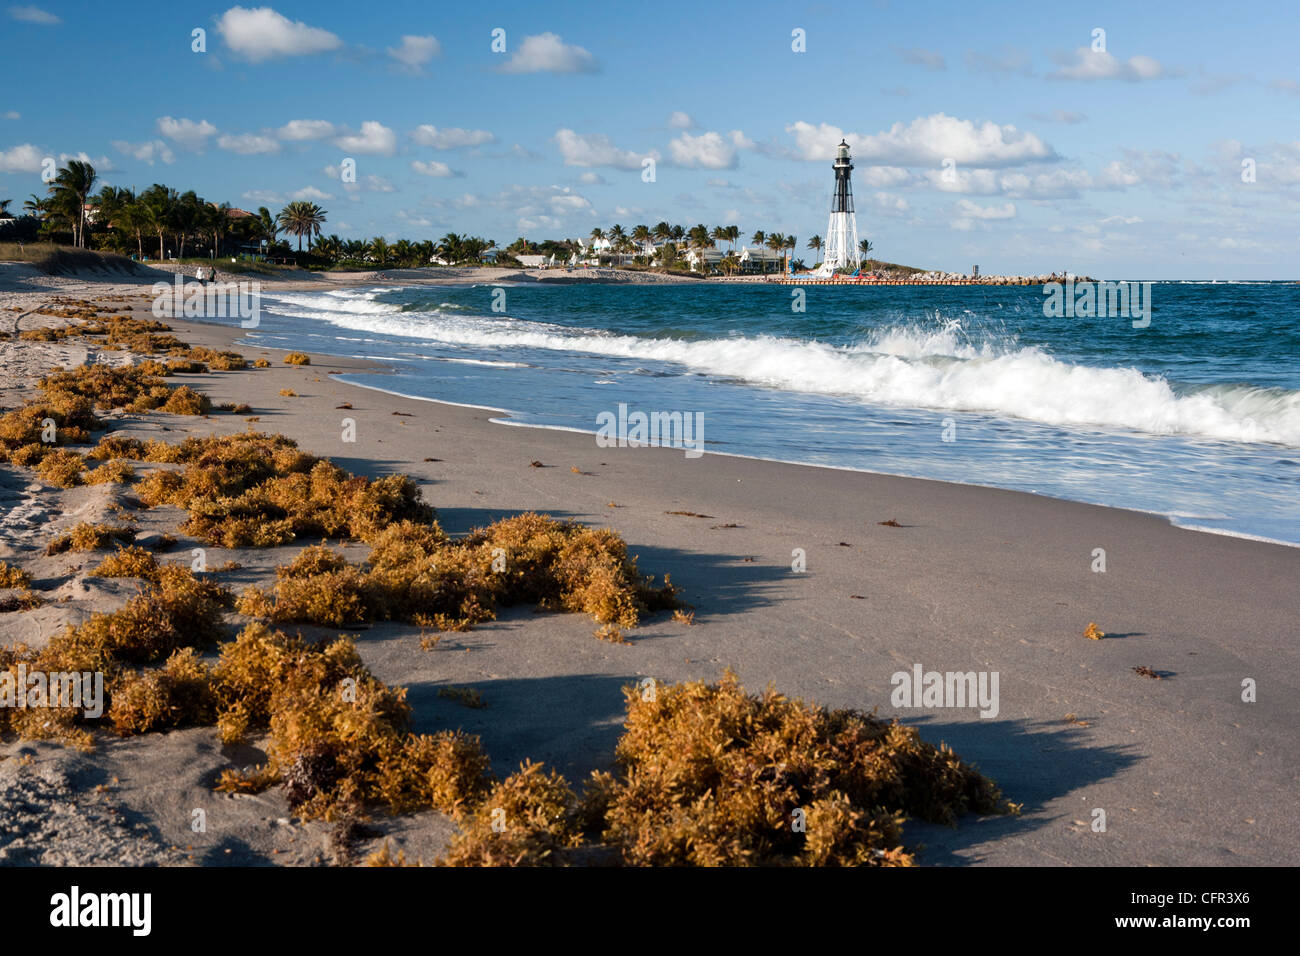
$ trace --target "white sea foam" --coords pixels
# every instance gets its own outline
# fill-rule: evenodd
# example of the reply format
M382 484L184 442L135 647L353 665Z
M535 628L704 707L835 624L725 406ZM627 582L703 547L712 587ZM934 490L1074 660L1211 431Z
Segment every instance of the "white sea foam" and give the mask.
M697 340L636 337L505 318L398 311L399 307L363 296L344 300L303 293L276 297L290 312L346 328L458 346L537 349L585 353L646 362L669 363L703 374L798 392L852 397L873 404L1015 417L1052 425L1114 427L1161 435L1184 435L1243 442L1271 442L1300 446L1300 392L1222 384L1177 392L1165 379L1128 367L1093 367L1063 361L1038 348L1019 345L1013 338L972 341L958 321L931 328L901 325L877 331L860 344L847 347L769 336Z

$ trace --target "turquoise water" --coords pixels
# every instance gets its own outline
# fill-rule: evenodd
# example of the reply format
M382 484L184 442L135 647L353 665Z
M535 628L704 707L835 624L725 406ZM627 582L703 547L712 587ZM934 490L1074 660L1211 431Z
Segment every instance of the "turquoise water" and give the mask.
M506 410L512 422L597 432L597 415L618 410L702 412L706 451L975 483L1166 514L1181 525L1300 544L1300 285L1277 283L1154 283L1149 327L1136 329L1128 318L1048 318L1039 287L807 287L803 312L795 311L791 286L702 284L653 286L541 285L351 289L263 296L262 324L246 338L254 344L365 357L385 361L391 372L348 376L346 380L399 393Z

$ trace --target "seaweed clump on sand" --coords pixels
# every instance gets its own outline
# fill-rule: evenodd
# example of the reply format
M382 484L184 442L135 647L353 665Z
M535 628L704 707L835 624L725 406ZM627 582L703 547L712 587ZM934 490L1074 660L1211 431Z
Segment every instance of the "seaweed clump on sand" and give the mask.
M603 827L603 839L630 865L911 865L914 859L902 846L902 822L909 816L952 825L960 814L1016 812L993 783L946 748L922 742L916 730L852 710L829 710L785 697L770 688L761 695L749 695L730 672L718 683L693 682L659 687L650 696L628 687L626 730L616 749L617 775L595 772L586 793L584 812L588 820Z
M0 671L9 670L16 684L19 664L30 674L67 675L99 674L107 694L109 715L120 730L206 722L208 697L196 675L203 668L192 649L215 644L221 634L223 610L230 604L230 593L215 583L196 578L187 568L164 566L153 571L150 584L115 612L93 614L90 618L53 636L39 652L23 646L0 649ZM62 739L89 747L91 738L85 727L84 707L63 706L63 702L50 700L47 707L0 708L0 731L12 731L31 739ZM182 688L169 694L165 706L143 694L142 678L155 687ZM132 669L165 661L163 668L144 679Z
M206 438L189 437L177 446L151 441L142 449L146 460L183 464L182 471L156 470L137 483L137 494L146 505L172 504L187 509L190 515L181 529L216 547L279 546L300 536L368 539L397 519L431 520L433 510L421 502L415 481L402 474L373 479L354 475L328 461L299 450L295 442L283 436L251 432L230 436Z
M368 804L379 803L395 811L434 809L453 814L482 797L490 782L489 763L476 738L455 730L420 736L409 732L409 711L404 688L391 688L369 674L349 637L313 644L253 622L234 641L223 645L211 678L219 709L218 724L223 742L236 742L255 729L269 731L268 764L247 776L228 770L218 787L227 791L256 790L278 781L283 785L290 804L300 816L334 819L360 812Z
M269 592L254 586L240 596L240 611L278 623L296 621L337 627L359 621L396 619L443 630L462 630L494 617L497 605L536 604L546 609L588 614L595 622L633 627L648 613L676 607L675 590L669 581L656 588L652 579L641 575L623 540L611 529L594 529L530 512L499 521L459 539L450 539L435 522L398 521L374 536L367 561L351 565L341 553L319 546L306 548L288 565L277 568L277 581Z
M85 552L105 549L117 542L131 542L135 536L135 531L129 527L112 525L104 523L93 524L82 521L66 532L61 533L49 542L46 549L46 554L52 556L70 551Z

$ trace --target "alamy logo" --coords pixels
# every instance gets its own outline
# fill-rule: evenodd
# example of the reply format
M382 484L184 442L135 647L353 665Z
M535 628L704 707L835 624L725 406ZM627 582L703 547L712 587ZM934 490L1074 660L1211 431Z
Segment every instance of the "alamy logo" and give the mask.
M898 708L957 708L980 707L980 718L995 718L999 711L999 672L923 672L922 664L916 663L911 672L901 671L893 673L890 681L894 688L891 694L891 704Z
M151 931L151 893L81 893L78 885L73 885L68 893L56 893L51 898L50 925L56 927L131 927L135 937L148 936Z
M260 322L260 282L255 281L191 283L186 284L182 275L176 273L173 286L163 282L154 283L152 287L154 298L152 313L156 318L240 318L242 328L256 328Z
M600 448L662 446L683 447L686 458L697 458L703 455L703 440L704 417L703 412L634 411L629 414L627 403L619 403L617 415L611 411L601 411L596 418L597 427L596 443Z
M19 663L15 670L0 671L0 707L20 709L35 708L57 708L82 709L85 717L94 719L102 716L104 708L103 672L60 672L28 671L25 663Z
M1043 293L1046 298L1043 304L1043 316L1051 318L1093 318L1132 318L1132 328L1147 328L1151 323L1151 282L1077 282L1069 278L1065 283L1049 282L1044 284Z

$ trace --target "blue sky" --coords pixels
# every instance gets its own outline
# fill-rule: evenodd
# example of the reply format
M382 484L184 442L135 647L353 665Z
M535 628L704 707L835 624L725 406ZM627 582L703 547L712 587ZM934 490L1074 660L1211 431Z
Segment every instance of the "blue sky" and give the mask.
M271 6L0 1L0 47L6 57L0 95L0 199L41 192L40 160L86 154L109 183L142 187L158 181L249 209L307 197L328 209L328 233L431 239L452 230L510 240L587 235L594 226L700 222L795 233L800 243L826 230L833 148L843 134L854 147L858 233L873 240L880 258L935 268L1027 273L1064 269L1109 277L1295 278L1300 224L1300 61L1293 53L1300 11L1294 4L1104 3L865 3L573 3L277 2ZM339 180L344 158L356 160L357 182ZM206 30L206 53L191 51L195 28ZM643 182L642 160L654 158L654 182ZM490 48L497 28L505 31L505 53ZM805 36L805 52L793 50L795 29Z

